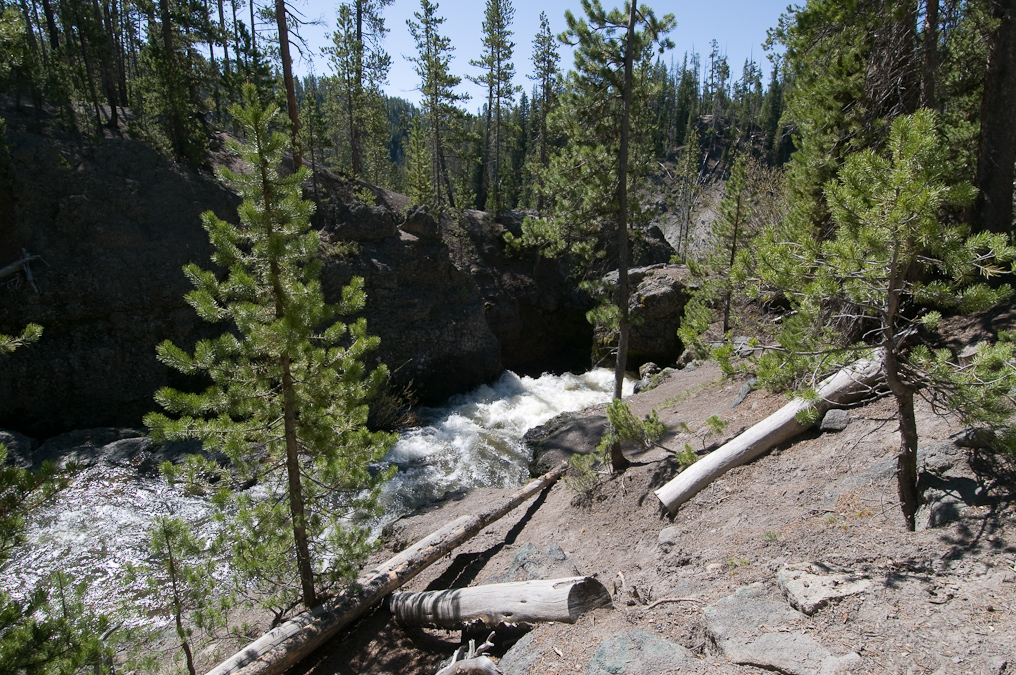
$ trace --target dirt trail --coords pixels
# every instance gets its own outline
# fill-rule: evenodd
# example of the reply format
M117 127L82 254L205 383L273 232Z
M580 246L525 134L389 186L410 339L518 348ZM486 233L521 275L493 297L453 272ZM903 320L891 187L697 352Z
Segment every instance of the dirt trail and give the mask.
M605 476L589 495L579 495L562 483L507 516L409 584L405 590L424 590L573 574L595 575L614 592L614 608L594 611L576 625L556 624L535 627L500 663L506 673L765 673L1016 673L1016 462L956 447L950 437L960 429L925 406L918 408L926 494L934 527L907 534L897 502L892 459L899 440L889 400L850 410L851 423L841 432L812 433L722 477L670 518L652 492L678 472L678 464L660 449L633 456L637 463L621 476ZM744 382L720 382L718 368L708 365L671 374L659 387L631 398L635 411L657 410L671 430L683 421L694 433L715 413L729 422L721 438L674 433L663 442L673 448L719 443L767 415L786 400L755 390L731 410ZM393 675L434 673L460 642L461 633L401 629L382 607L297 672L314 674L389 673ZM377 557L385 557L461 514L475 512L502 493L486 488L398 522ZM782 570L784 580L800 578L796 591L863 581L864 590L830 602L809 616L790 608L777 579ZM595 443L596 439L575 434L569 441L577 450ZM504 632L494 642L505 646L520 636ZM663 598L694 598L695 602L651 603Z

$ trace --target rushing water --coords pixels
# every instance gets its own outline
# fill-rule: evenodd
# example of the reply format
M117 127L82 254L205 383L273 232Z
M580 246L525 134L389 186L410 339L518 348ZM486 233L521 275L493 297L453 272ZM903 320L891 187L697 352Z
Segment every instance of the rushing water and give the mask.
M561 412L577 410L609 399L613 388L613 372L601 369L580 375L544 375L538 378L520 377L508 371L491 384L451 399L445 406L418 410L426 425L406 431L384 460L400 468L381 496L384 513L375 528L447 495L487 486L508 487L519 485L527 478L530 453L520 439L527 430L545 422ZM75 580L89 580L87 603L98 611L116 611L118 597L144 597L141 580L133 588L124 581L126 566L145 561L147 532L156 517L170 513L190 521L201 535L212 536L211 506L203 499L186 495L156 475L141 473L129 466L100 461L78 473L53 501L34 511L28 530L28 544L15 554L0 576L0 587L19 596L58 570Z

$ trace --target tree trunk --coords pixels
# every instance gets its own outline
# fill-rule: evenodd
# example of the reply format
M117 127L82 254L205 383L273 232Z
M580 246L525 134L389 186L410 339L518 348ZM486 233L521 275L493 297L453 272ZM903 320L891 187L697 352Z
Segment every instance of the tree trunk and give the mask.
M575 623L586 611L611 604L610 594L600 582L591 577L571 577L571 578L482 585L476 587L417 593L402 592L393 594L389 602L389 609L401 625L408 626L426 626L453 629L476 625L477 621L490 629L503 622L534 624L544 622Z
M821 414L829 409L855 401L872 394L874 387L883 377L884 352L880 352L878 356L858 361L823 381L818 388L816 400L811 404L800 398L796 398L775 413L701 459L654 492L671 514L714 480L732 468L747 463L773 447L805 431L811 426L800 423L797 419L798 413L813 408Z
M901 506L906 522L906 526L909 531L914 531L916 524L916 514L919 504L917 457L918 443L918 433L916 424L913 392L908 391L901 395L896 395L899 417L901 441L897 462L898 492Z
M1012 120L1012 112L1016 107L1016 14L1012 0L999 0L993 3L993 17L1000 22L990 41L986 76L981 107L979 145L975 183L978 192L973 208L973 225L975 230L1010 234L1012 230L1014 165L1016 161L1016 126Z
M349 88L350 106L350 134L352 173L354 178L359 178L361 174L361 131L355 116L363 116L360 108L362 102L363 63L364 49L362 37L363 7L363 0L355 0L356 22L356 44L354 50L354 84Z
M552 485L567 471L567 464L562 463L558 468L534 480L514 493L502 504L475 515L463 516L434 532L399 554L378 566L362 573L347 591L277 627L209 671L208 675L278 675L302 660L365 613L387 595L412 579L429 566L544 489Z
M938 60L938 35L939 13L939 0L926 0L925 19L921 37L922 57L921 107L932 109L936 108L936 87Z
M484 143L483 152L480 165L481 171L481 181L479 193L477 197L476 208L483 211L486 207L486 202L488 197L489 185L489 180L488 165L490 157L491 116L493 97L493 87L491 83L488 83L488 104L485 119Z
M293 156L294 170L298 170L302 165L302 151L299 136L300 125L299 120L299 111L296 99L288 34L287 13L284 0L276 0L275 5L277 24L279 36L280 57L282 62L284 83L286 93L287 109L291 124L291 132L293 147Z
M302 489L296 433L296 413L294 399L294 383L290 368L289 355L283 354L280 358L283 374L284 416L286 451L286 464L288 483L288 493L298 568L304 605L308 608L312 608L318 604L314 584L314 579L306 526L306 517Z
M619 259L618 265L619 276L618 295L617 299L619 310L619 333L615 372L614 399L621 399L627 359L629 328L628 232L627 216L628 212L627 175L629 149L630 115L632 87L633 53L634 34L637 11L637 3L631 3L625 50L624 65L623 102L618 159L617 193L618 203L617 219ZM619 440L610 447L611 468L615 471L623 471L631 463L623 456Z

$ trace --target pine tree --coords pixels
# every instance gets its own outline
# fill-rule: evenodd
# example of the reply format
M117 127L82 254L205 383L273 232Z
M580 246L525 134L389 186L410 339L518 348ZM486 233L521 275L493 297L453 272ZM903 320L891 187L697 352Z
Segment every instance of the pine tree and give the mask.
M149 558L140 566L128 566L126 573L129 577L144 577L148 592L158 605L159 611L167 611L173 620L179 648L183 655L188 675L197 675L194 650L202 644L195 641L194 628L206 634L225 626L225 616L230 600L223 592L215 575L215 563L209 552L209 543L195 537L187 521L171 515L159 515L148 533ZM157 666L156 654L151 652L154 639L146 639L145 652L137 665L143 670L155 670Z
M536 83L533 99L533 106L537 117L533 127L538 129L539 141L538 165L541 171L534 171L538 184L542 186L542 172L549 166L551 141L548 137L548 117L556 109L559 92L558 84L560 55L557 49L555 37L551 31L546 12L540 12L540 28L533 41L533 51L532 58L534 75L530 76ZM537 200L535 205L538 211L542 211L545 205L543 193L537 189Z
M487 0L483 25L483 51L480 59L470 60L470 65L481 68L485 71L479 76L467 78L477 84L487 86L487 99L482 157L480 190L477 199L477 208L499 213L504 206L502 171L506 144L502 128L505 124L506 110L512 106L515 94L521 89L512 83L515 71L512 60L513 48L511 25L515 11L510 0Z
M628 312L628 286L627 263L629 226L646 222L648 214L643 193L638 190L647 173L652 156L649 100L653 99L651 72L653 51L671 46L665 35L676 24L672 14L658 20L650 8L630 3L625 12L615 9L608 13L597 0L582 0L587 19L579 19L567 12L568 31L561 37L575 46L575 70L570 74L560 107L553 119L569 142L552 158L544 179L543 193L552 203L552 216L541 220L527 218L523 228L522 244L537 247L543 256L556 256L568 250L588 265L605 256L605 247L609 241L617 253L619 284L613 306L597 314L597 321L617 322L618 339L614 398L620 398L627 356ZM611 449L611 465L618 471L628 465L617 443Z
M188 393L164 387L155 398L168 414L152 413L144 419L155 437L169 439L195 438L230 457L232 476L215 488L216 502L235 509L235 522L231 523L233 564L280 617L299 602L311 608L320 601L319 591L352 576L370 549L364 528L342 524L342 519L372 507L384 473L372 476L366 465L384 455L392 437L366 429L367 399L386 378L383 365L369 372L362 362L366 353L377 347L378 339L367 335L364 318L347 325L334 317L359 312L364 305L363 281L357 277L344 289L339 306L325 304L319 280L319 234L308 227L313 205L299 198L306 169L284 177L277 172L286 141L270 129L280 118L277 107L260 108L253 85L244 88L245 107L234 106L232 114L244 126L249 146L234 145L251 171L246 175L223 169L221 176L243 196L238 227L205 212L203 223L216 250L212 261L229 272L223 280L191 263L184 271L196 288L186 298L203 319L214 322L229 321L237 327L215 339L200 341L191 355L168 341L158 347L159 359L178 371L208 377L213 384L202 393ZM204 472L222 473L195 455L182 476L191 481ZM259 485L259 492L229 490L233 482ZM299 591L289 584L299 579Z
M1012 295L1009 286L993 288L983 282L1011 267L1016 253L1004 235L983 233L971 237L967 226L941 220L946 206L970 202L974 194L970 185L950 185L931 110L894 119L883 153L869 149L850 156L825 191L838 236L824 241L789 239L785 227L774 228L761 239L756 280L765 290L780 289L792 304L778 339L782 348L766 351L756 364L759 379L784 386L805 372L820 377L844 363L876 350L882 354L887 385L895 399L901 439L897 462L898 492L907 527L913 531L919 502L917 463L918 432L913 401L918 391L939 401L941 409L956 413L968 424L1004 425L1011 414L1016 371L1012 364L1016 346L1003 336L995 345L983 344L970 368L956 368L949 350L933 352L921 342L917 326L935 327L941 317L935 306L959 312L981 311ZM862 330L848 343L844 344L844 321ZM1001 440L1012 442L1011 431Z
M685 144L678 156L674 174L675 188L674 203L679 222L679 232L676 253L677 260L687 261L693 214L702 190L701 179L702 151L696 126L692 126L684 135Z
M369 174L372 181L379 184L378 178L387 175L387 162L381 149L387 130L381 88L386 85L392 57L380 46L387 32L381 12L393 0L355 0L354 4L344 3L338 9L336 30L332 35L332 45L325 49L339 85L338 93L344 105L344 120L349 138L351 176L358 178ZM364 170L365 163L369 171Z
M406 160L408 189L407 194L411 205L430 206L430 201L433 197L433 192L431 180L431 160L421 119L419 115L415 115L412 120Z
M446 156L451 135L461 114L456 104L468 100L468 96L454 91L462 79L449 73L451 54L454 49L449 38L438 33L445 18L437 16L438 4L429 0L421 0L421 11L413 13L416 20L406 20L410 32L416 42L418 53L412 60L419 78L423 109L428 131L432 166L431 173L431 184L433 191L432 206L440 212L446 203L455 209L454 190Z

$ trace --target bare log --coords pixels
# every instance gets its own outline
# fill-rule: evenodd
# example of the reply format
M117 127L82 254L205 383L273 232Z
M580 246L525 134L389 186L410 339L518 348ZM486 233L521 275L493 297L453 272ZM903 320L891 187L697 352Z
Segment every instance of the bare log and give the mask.
M401 624L408 626L430 626L444 628L458 628L479 622L488 627L493 627L500 623L529 623L552 622L575 623L581 615L590 610L611 604L610 594L600 582L591 577L572 577L559 579L483 585L474 587L417 593L394 593L389 603L390 611Z
M810 403L800 398L796 398L772 415L747 430L689 467L654 493L673 515L680 506L728 470L751 461L773 447L805 431L810 427L797 421L796 416L810 407L817 409L820 414L832 408L848 404L871 394L874 388L885 376L882 369L884 358L879 350L874 357L859 360L823 381L818 388L818 399Z
M303 659L393 591L409 581L431 564L559 479L567 469L567 463L563 463L554 470L532 481L512 494L504 503L479 514L461 517L432 533L396 556L372 569L363 572L350 589L325 603L296 617L270 631L209 671L208 675L278 675Z

